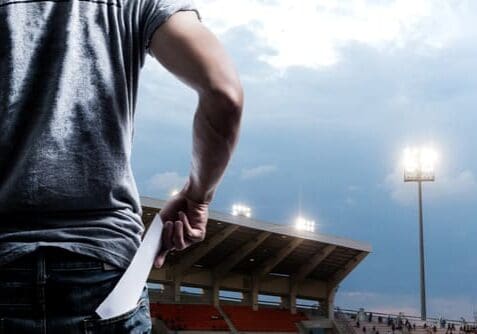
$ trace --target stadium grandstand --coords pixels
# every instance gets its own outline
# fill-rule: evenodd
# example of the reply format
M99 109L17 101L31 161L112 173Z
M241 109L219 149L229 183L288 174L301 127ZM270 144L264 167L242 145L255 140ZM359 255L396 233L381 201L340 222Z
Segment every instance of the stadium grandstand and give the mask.
M336 308L335 313L335 324L338 333L343 334L477 334L477 316L470 322L463 318L456 320L428 317L423 321L420 317L405 315L403 313L395 314L391 314L372 312L365 312L364 309L357 310L348 310Z
M291 225L274 224L253 219L245 216L228 214L210 210L205 240L181 251L170 252L162 268L152 268L148 281L151 317L153 321L153 333L318 333L322 334L339 333L343 330L334 319L335 315L334 298L339 285L347 276L371 251L371 246L361 242L298 229ZM147 230L155 215L164 206L165 201L142 196L143 220Z

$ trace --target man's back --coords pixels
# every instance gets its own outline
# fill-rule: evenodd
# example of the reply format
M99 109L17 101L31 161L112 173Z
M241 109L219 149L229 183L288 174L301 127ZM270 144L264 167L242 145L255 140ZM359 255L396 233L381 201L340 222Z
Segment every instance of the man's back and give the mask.
M0 271L2 283L0 287L0 326L8 333L38 332L59 333L122 333L151 332L147 284L143 289L137 304L133 309L113 318L98 318L95 309L114 288L137 251L144 229L139 198L130 165L133 134L133 121L140 70L148 53L159 61L164 67L197 92L199 98L193 122L192 158L190 175L182 190L166 202L160 213L163 222L162 243L154 262L156 268L161 268L170 249L182 250L205 239L209 205L237 143L243 104L243 93L238 75L221 44L202 23L191 0L0 0L0 204Z
M53 245L102 259L124 269L129 263L139 245L144 228L141 218L141 206L130 164L133 135L133 121L140 70L147 54L149 41L157 27L173 13L179 10L195 8L190 1L128 0L17 1L0 0L0 173L0 264L8 262L43 245Z

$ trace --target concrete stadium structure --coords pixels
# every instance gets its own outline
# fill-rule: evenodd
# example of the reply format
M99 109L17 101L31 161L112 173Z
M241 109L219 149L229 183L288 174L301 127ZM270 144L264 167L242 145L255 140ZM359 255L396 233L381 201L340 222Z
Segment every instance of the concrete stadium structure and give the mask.
M297 312L297 298L318 301L323 320L321 327L331 330L334 316L334 298L339 285L346 277L371 251L371 246L365 243L296 229L294 226L274 224L240 216L217 212L210 210L205 240L182 251L173 251L169 253L165 265L159 269L153 268L147 282L163 284L164 289L160 294L150 293L150 302L184 304L192 302L181 293L181 286L203 288L204 294L199 302L220 308L219 295L220 290L243 292L242 304L251 306L255 310L259 309L258 294L277 296L281 298L283 307L293 314ZM142 196L143 220L147 229L155 214L164 206L165 201Z

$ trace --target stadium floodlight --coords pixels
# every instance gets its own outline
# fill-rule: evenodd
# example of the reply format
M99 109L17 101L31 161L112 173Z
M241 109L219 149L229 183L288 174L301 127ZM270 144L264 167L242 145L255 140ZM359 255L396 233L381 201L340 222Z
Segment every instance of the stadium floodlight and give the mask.
M434 172L437 159L437 155L436 151L430 148L423 147L421 148L406 148L404 152L404 182L415 182L434 181L435 177Z
M179 192L179 190L175 189L173 189L170 194L171 196L172 197L178 194Z
M295 220L295 227L299 230L303 230L307 231L314 232L315 227L315 223L313 220L309 220L301 216L298 216Z
M241 204L234 204L232 207L232 215L237 216L244 216L250 218L251 216L251 208Z
M423 220L422 197L422 182L431 181L435 181L435 166L437 159L437 152L431 148L425 147L421 147L419 148L406 148L404 152L404 182L418 182L418 188L419 220L419 242L420 264L421 315L421 320L426 320L426 299L425 276L425 260L424 253Z

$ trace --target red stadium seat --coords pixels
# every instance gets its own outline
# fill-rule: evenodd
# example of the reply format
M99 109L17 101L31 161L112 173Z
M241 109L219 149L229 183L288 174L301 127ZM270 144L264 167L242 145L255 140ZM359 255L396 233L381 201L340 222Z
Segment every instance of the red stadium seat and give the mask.
M210 331L218 330L219 331L228 331L229 327L222 317L219 311L214 306L206 304L170 304L150 303L151 317L157 318L161 319L168 328L172 330L187 330Z
M253 310L251 306L227 305L223 305L222 308L227 315L231 320L237 330L242 331L267 332L292 332L296 333L299 332L295 323L309 319L301 312L297 312L297 314L291 314L289 310L284 309L260 308L256 311Z

